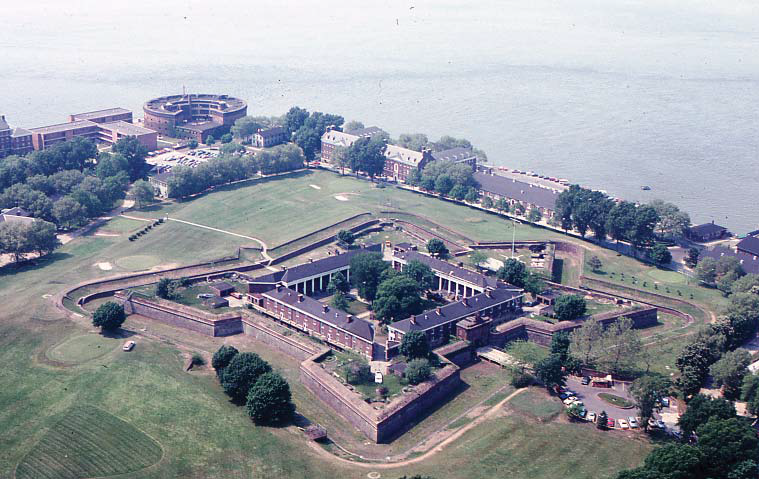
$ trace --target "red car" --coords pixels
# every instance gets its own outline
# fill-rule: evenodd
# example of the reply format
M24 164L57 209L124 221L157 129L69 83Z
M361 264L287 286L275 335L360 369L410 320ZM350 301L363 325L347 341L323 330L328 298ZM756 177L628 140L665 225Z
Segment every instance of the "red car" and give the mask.
M614 429L615 427L615 420L611 418L610 417L607 421L607 427L611 429Z

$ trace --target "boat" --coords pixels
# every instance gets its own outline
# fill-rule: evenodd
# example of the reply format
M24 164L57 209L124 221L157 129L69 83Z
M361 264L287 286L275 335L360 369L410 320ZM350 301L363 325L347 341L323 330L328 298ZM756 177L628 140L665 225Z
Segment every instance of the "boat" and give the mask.
M646 185L642 185L644 186L641 186L641 190L647 191L651 190L651 187Z

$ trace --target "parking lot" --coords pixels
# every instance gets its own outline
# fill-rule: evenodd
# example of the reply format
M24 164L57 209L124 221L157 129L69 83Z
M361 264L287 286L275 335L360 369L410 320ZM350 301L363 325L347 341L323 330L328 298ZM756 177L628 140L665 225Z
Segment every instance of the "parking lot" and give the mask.
M156 166L183 166L194 167L200 164L218 156L218 150L207 148L200 148L191 150L176 151L167 147L165 149L156 151L153 155L146 158L147 163Z
M569 377L567 380L567 388L572 391L577 398L583 402L588 414L594 411L597 415L604 411L607 413L608 418L615 420L616 427L618 427L618 420L623 419L627 421L630 416L634 417L638 416L638 412L636 408L623 408L615 406L605 401L598 396L602 393L609 393L634 402L628 390L628 385L617 381L612 388L600 388L581 384L581 378ZM655 419L662 419L666 426L667 431L680 431L676 424L678 416L676 406L673 402L670 407L666 407L662 409L661 413L655 412L654 415Z

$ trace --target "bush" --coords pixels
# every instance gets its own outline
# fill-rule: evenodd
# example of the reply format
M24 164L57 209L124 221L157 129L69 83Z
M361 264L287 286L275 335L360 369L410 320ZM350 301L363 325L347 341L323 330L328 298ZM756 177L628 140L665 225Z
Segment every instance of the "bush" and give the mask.
M214 354L212 358L212 366L216 371L217 377L220 377L224 369L239 352L235 347L226 345L222 345Z
M246 405L249 416L257 423L268 423L279 424L291 421L295 408L291 400L291 392L288 384L284 378L277 373L267 372L259 377L255 383L249 390L247 396Z
M192 355L191 360L191 364L194 366L200 366L205 365L205 360L201 354L195 351Z
M350 384L361 384L372 380L372 376L369 364L363 361L355 360L347 364L344 368L346 381Z
M520 373L514 375L511 380L511 385L518 389L524 388L530 386L533 382L534 378L530 375L526 373Z
M406 377L411 384L418 384L426 380L430 377L432 371L428 360L420 358L409 361L405 373Z

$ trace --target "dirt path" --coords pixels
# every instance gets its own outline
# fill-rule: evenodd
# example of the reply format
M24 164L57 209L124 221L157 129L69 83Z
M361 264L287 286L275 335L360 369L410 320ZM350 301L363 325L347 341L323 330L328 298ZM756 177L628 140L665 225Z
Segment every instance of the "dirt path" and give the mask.
M254 241L260 244L262 249L261 253L264 258L269 261L273 259L269 256L267 251L268 247L265 242L258 238L244 235L199 224L183 220L173 218L169 218L169 221L174 221L210 230L230 235L247 239Z
M308 445L321 456L327 458L331 461L337 461L347 465L369 469L390 469L407 466L419 462L424 461L437 454L443 451L444 448L461 437L467 432L487 420L492 418L501 412L503 406L514 397L527 389L518 389L482 414L473 421L461 428L420 456L396 462L386 463L366 463L353 461L336 456L310 440Z

